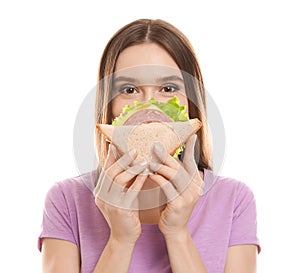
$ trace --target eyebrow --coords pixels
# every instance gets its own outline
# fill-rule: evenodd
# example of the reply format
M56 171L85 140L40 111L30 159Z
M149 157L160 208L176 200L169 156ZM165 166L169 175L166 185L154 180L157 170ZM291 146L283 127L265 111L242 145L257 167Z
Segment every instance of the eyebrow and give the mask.
M179 82L184 83L184 79L183 81L182 77L175 75L169 75L171 76L159 77L155 79L156 83L162 82L177 81L181 81ZM136 84L140 83L139 79L137 78L125 76L119 76L115 78L114 77L113 82L114 84L120 82L130 82Z

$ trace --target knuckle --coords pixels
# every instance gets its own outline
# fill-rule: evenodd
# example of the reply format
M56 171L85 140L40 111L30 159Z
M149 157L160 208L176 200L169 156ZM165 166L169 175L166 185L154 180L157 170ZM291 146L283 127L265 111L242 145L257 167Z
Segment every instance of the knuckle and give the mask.
M129 160L129 163L127 159L126 161L126 158L123 157L121 158L116 162L119 168L125 170L127 169L130 162Z
M176 202L176 207L175 205L174 211L177 213L181 213L185 210L186 206L185 202L182 200L178 200L178 202Z
M102 175L103 178L107 177L111 178L112 176L113 171L114 173L114 167L112 164L112 166L107 169L108 170L103 170L103 177Z
M194 203L195 199L193 193L190 193L189 191L189 193L185 195L184 200L184 202L182 206L187 207L191 206L190 205Z
M119 175L115 177L114 180L115 183L120 184L122 181L123 180L121 176Z
M131 175L136 175L142 170L141 166L137 165L136 165L132 167L131 166L128 170L127 168L127 172Z

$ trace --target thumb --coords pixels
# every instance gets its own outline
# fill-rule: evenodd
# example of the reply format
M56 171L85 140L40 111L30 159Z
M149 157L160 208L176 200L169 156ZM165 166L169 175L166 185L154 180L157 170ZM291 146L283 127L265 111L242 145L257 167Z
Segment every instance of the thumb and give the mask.
M195 144L197 140L197 136L195 133L194 135L190 137L186 143L186 146L184 152L183 165L184 167L190 175L193 175L195 171L198 171L198 169L197 165L195 161L194 154Z

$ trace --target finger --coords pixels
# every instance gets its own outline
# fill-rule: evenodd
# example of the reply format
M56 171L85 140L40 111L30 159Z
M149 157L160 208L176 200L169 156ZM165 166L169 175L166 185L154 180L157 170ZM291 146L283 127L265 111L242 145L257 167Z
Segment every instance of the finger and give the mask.
M108 152L103 168L101 168L97 182L96 186L93 192L94 196L98 196L99 198L100 192L100 191L103 193L107 193L111 185L111 180L109 184L106 177L107 175L105 170L111 167L116 161L118 157L118 153L116 148L112 143L109 145Z
M127 165L132 161L131 156L135 154L135 151L132 151L122 157L109 167L109 169L107 170L102 169L98 181L97 185L94 191L94 196L104 201L115 205L120 206L123 199L124 192L124 184L128 183L130 179L131 179L141 172L146 168L146 164L139 164L135 166L130 167L124 172L123 168L119 164L120 161ZM125 182L120 184L113 181L114 176L119 174L118 173L123 171L126 175L121 176L119 181Z
M154 154L159 160L159 161L165 165L170 166L168 167L173 167L178 165L179 163L175 158L168 154L165 148L161 143L158 142L154 144L152 150Z
M176 174L176 173L178 170L171 168L169 166L154 162L150 162L149 165L150 170L154 173L159 174L163 176L168 180L170 181Z
M185 151L184 152L183 165L184 167L190 175L193 175L198 169L197 165L195 161L194 154L195 144L197 139L197 135L196 134L192 136L191 136L186 143Z
M128 209L133 209L133 205L135 205L135 209L138 209L137 204L138 203L134 203L134 202L138 195L140 190L145 182L148 175L141 174L136 177L134 182L131 187L127 190L126 189L126 188L121 185L114 182L113 182L110 190L109 191L109 202L112 203L117 206L120 207Z
M105 171L104 171L100 174L103 176L99 177L97 185L93 192L95 197L96 197L102 200L105 200L107 197L112 184L112 180L105 174Z
M173 184L178 192L180 193L184 191L191 181L192 181L190 177L181 165L178 170L175 170L165 165L160 164L152 162L149 164L151 170L155 172L157 174L161 175Z
M129 202L131 208L134 209L139 209L138 195L139 195L143 186L145 182L148 177L148 174L139 174L136 178L134 182L131 187L130 187L126 193L126 198L128 201L126 202Z
M167 180L162 176L157 174L154 174L150 176L152 181L154 181L156 184L160 186L165 195L167 199L167 202L169 202L173 200L179 196L179 194L176 190L172 184L172 183Z
M112 143L109 145L108 152L106 159L104 163L104 167L102 167L106 170L112 166L116 161L118 158L118 153L116 148Z
M119 195L119 194L127 191L126 187L130 181L143 171L146 168L147 164L148 163L140 163L142 164L137 164L129 168L125 171L124 171L115 177L114 181L111 184L111 188L110 186L109 193L112 195Z
M102 178L103 180L103 175L105 172L104 173L103 168L100 168L99 173L99 177L98 175L97 181L95 187L93 191L94 196L96 196L98 191L99 191L101 184Z
M100 168L99 173L95 187L93 191L94 196L100 196L100 191L102 195L108 193L112 183L112 179L107 175L107 171L103 168Z
M121 157L113 164L108 168L106 172L109 177L113 180L119 174L125 170L126 170L136 157L137 155L137 153L135 149L132 149Z
M121 195L125 192L123 186L117 183L113 182L112 181L109 191L109 197L110 201L114 201L113 202L118 200L121 199Z
M144 173L140 174L139 174L136 178L134 182L128 190L128 192L135 191L133 192L137 192L141 190L148 176L148 174L142 174Z
M128 169L122 172L118 175L115 177L114 182L121 185L122 186L124 186L131 180L136 176L144 171L147 167L147 162L142 162L144 163L140 163L128 168Z

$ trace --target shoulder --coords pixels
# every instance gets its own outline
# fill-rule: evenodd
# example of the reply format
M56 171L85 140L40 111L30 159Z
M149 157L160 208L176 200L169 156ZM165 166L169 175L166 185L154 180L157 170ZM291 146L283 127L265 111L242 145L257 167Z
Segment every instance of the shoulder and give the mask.
M50 202L60 203L65 202L69 203L70 201L78 198L79 197L83 198L83 196L87 195L91 195L94 187L95 176L95 172L91 172L89 173L70 178L62 180L57 182L51 186L46 195L46 204Z
M222 176L214 174L212 171L205 170L204 182L205 186L204 189L204 194L203 196L206 201L211 203L215 206L217 206L221 208L233 210L238 213L239 211L241 212L249 206L255 207L255 198L252 190L246 183L239 180L235 178Z
M257 237L257 217L256 202L254 194L250 187L246 183L234 178L221 176L216 176L210 173L211 178L214 182L211 188L207 193L208 195L207 199L209 203L213 204L214 211L218 211L221 218L227 215L227 219L230 224L229 231L230 229L230 235L229 246L244 245L253 244L258 246L258 253L260 250L259 241Z
M206 170L205 169L204 178L204 193L207 193L211 191L217 193L235 196L242 195L252 195L253 197L253 193L249 186L244 182L232 177L227 177L214 174L212 171Z

